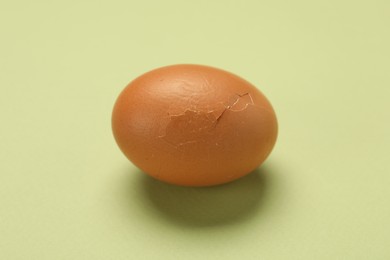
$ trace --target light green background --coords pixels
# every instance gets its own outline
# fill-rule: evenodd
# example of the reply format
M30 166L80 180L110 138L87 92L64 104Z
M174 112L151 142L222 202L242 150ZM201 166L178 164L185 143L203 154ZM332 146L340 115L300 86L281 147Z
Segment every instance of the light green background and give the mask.
M285 259L310 260L315 259L390 260L390 1L335 1L243 1L13 1L0 2L0 259L189 259ZM277 145L270 158L259 171L237 182L219 187L199 189L183 188L165 185L144 176L129 163L118 149L111 134L110 119L113 103L124 86L135 77L153 68L176 63L196 63L220 67L242 76L260 88L273 103L280 123L280 133Z

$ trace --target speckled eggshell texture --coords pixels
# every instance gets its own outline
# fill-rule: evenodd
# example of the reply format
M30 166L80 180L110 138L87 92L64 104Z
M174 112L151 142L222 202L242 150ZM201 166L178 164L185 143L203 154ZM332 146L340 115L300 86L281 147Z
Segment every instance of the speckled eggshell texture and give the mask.
M188 186L207 186L220 184L232 181L248 174L261 164L268 156L273 148L277 137L277 122L275 113L270 103L262 93L250 83L239 77L226 71L206 66L196 65L174 65L153 70L137 78L128 85L119 96L114 107L112 117L112 129L117 143L127 158L146 173L158 179L169 183Z

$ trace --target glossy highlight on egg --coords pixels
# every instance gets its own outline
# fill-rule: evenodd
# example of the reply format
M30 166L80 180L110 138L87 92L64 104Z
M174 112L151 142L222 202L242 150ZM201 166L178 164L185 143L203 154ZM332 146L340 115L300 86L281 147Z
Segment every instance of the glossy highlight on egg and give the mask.
M226 183L235 180L248 174L262 164L274 147L277 137L278 127L275 113L269 101L257 88L247 81L227 71L203 65L180 64L159 68L146 73L131 81L120 94L115 103L112 115L112 129L117 144L127 158L148 175L168 183L187 186L208 186Z

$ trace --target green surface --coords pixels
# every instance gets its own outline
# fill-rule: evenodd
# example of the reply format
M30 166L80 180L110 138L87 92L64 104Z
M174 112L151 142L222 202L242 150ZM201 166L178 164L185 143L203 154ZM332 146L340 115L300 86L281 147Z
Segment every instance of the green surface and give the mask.
M351 260L390 259L390 72L390 1L302 1L25 1L1 1L0 11L0 259L97 259L264 259L279 260L346 259ZM176 63L199 63L223 68L242 76L260 88L273 103L280 123L280 135L276 148L269 159L259 171L237 182L214 188L197 189L168 186L146 177L132 166L118 150L111 133L110 122L111 110L117 95L131 79L153 68Z

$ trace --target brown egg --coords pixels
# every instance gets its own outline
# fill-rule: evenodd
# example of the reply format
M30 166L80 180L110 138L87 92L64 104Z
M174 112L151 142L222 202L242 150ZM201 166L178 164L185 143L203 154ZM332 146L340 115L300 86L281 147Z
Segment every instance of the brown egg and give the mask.
M115 138L120 148L129 160L146 173L160 180L170 183L188 186L207 186L220 184L232 181L248 174L260 165L270 153L275 143L277 136L277 120L272 106L263 94L251 84L243 79L226 71L206 66L196 65L174 65L153 70L137 78L128 85L119 96L114 107L112 117L112 127Z

